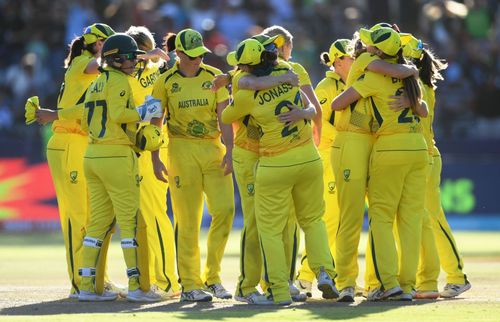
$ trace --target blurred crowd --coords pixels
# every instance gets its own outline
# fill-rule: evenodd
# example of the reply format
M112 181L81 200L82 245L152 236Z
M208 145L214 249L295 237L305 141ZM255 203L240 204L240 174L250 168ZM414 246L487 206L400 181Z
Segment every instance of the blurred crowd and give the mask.
M434 0L225 0L26 0L22 1L0 0L0 133L22 133L24 126L24 103L27 96L40 95L42 106L55 107L58 93L64 74L63 63L69 44L74 37L81 35L84 27L95 22L105 22L118 31L125 31L131 25L144 25L154 32L159 47L166 32L174 32L189 26L203 33L205 42L215 55L207 55L206 62L225 70L229 69L225 61L226 52L234 49L239 41L273 24L282 25L291 31L294 36L293 59L304 65L309 72L314 85L324 76L325 67L319 64L319 54L327 49L336 38L350 38L358 28L383 21L398 24L402 31L412 33L430 46L438 56L450 62L445 74L445 81L440 83L437 95L435 128L438 138L500 138L500 8L498 0Z

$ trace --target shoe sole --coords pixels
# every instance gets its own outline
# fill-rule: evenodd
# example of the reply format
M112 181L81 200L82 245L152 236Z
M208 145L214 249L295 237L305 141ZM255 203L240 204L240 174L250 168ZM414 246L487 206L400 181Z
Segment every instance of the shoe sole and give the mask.
M402 292L404 291L400 290L396 292L385 296L380 298L379 300L390 300L390 299L398 296L404 293Z
M101 302L114 301L118 298L117 297L111 298L104 298L100 297L100 298L93 297L85 298L80 298L79 296L78 301L81 302Z
M307 300L307 295L305 296L293 295L295 296L291 296L292 300L292 302L306 302Z
M339 297L337 301L337 302L350 303L355 302L354 297L353 297L349 295L345 295L347 296Z
M230 299L232 299L232 295L223 297L219 297L214 295L215 298L227 300Z
M163 299L135 299L127 297L126 300L130 302L141 303L148 303L159 302Z
M185 299L181 299L180 302L211 302L212 300L212 298L208 298L204 299L193 300Z
M335 290L330 284L318 284L318 288L322 293L322 297L326 299L335 299L339 297L339 295Z

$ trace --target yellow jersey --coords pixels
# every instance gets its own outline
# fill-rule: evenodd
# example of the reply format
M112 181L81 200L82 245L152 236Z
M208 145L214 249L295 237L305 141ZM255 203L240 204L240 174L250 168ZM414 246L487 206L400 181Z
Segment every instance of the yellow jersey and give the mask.
M82 121L82 129L89 133L89 144L97 144L134 145L137 128L137 122L141 121L137 111L136 111L131 87L129 81L130 76L112 68L108 68L102 73L97 78L90 86L85 97L84 106L84 111Z
M312 85L309 75L305 69L302 65L296 62L292 62L288 61L285 63L288 63L291 67L293 71L294 72L298 75L299 79L299 86L301 87L305 85Z
M90 62L96 58L88 51L86 50L79 56L75 57L65 72L64 79L60 89L57 106L59 119L53 122L52 127L53 132L72 133L76 133L87 134L81 129L80 122L83 110L83 104L86 92L91 83L97 78L98 74L87 74L84 72Z
M393 95L400 96L403 92L403 82L399 79L368 71L359 78L352 86L365 100L372 108L374 121L372 129L376 136L384 135L388 135L400 133L421 133L422 129L419 117L413 114L411 108L406 108L402 111L398 113L391 110L388 104L393 100L389 97Z
M246 90L239 90L234 97L232 104L225 109L222 114L222 120L226 123L231 123L247 115L251 115L255 120L260 129L259 152L259 156L277 156L296 147L304 145L309 142L312 142L312 132L310 121L305 120L301 120L286 126L278 120L278 115L289 110L287 106L292 104L304 108L299 88L285 83L269 89L256 91ZM289 70L289 66L281 62L275 66L271 74L274 76L283 74Z
M344 91L345 85L339 74L333 71L327 71L324 78L318 84L315 89L316 96L317 96L322 108L322 129L321 142L318 148L320 150L328 148L332 146L337 132L335 128L335 118L337 113L331 109L331 104L334 99Z
M247 150L257 153L259 152L259 147L260 129L253 118L249 115L247 115L242 118L234 122L233 123L234 141L234 145ZM241 78L249 74L240 70L237 70L232 73L232 81L231 85L233 98L239 89L238 83Z
M337 131L345 131L366 134L370 134L373 121L373 117L371 111L371 106L363 99L361 99L353 103L350 106L339 112L336 116L337 117L336 126ZM352 64L346 83L346 88L352 85L357 79L361 77L370 63L375 60L380 59L378 56L367 53L363 53Z
M167 108L167 125L169 138L204 139L219 139L221 134L218 124L216 107L218 103L224 102L229 99L229 94L227 88L222 87L215 94L211 89L213 79L215 75L221 74L220 70L208 65L202 63L198 72L195 77L185 77L179 69L178 61L173 67L162 74L154 84L153 97L161 100L162 106Z
M160 64L148 60L144 69L141 74L136 77L129 77L129 81L133 91L134 101L135 107L143 104L147 95L151 95L153 90L153 86L155 82L160 76Z

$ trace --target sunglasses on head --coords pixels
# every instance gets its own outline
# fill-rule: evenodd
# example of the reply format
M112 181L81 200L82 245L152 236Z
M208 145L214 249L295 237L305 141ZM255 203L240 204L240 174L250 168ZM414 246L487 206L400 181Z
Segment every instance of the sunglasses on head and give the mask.
M135 53L128 53L126 54L122 54L118 55L119 59L123 61L126 60L137 60L137 54Z
M277 50L277 46L276 45L273 41L272 43L265 45L264 48L266 51L273 51Z

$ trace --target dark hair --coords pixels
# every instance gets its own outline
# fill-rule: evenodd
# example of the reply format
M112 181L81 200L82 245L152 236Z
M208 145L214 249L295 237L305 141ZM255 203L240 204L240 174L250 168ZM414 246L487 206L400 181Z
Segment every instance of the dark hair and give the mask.
M363 53L367 52L367 48L364 45L360 39L357 39L354 45L354 49L353 58L357 59L356 58L358 57Z
M175 42L177 34L173 33L170 32L166 34L163 39L164 40L163 45L167 52L170 52L176 49Z
M438 58L428 49L423 49L422 56L418 61L417 59L415 63L419 70L419 76L423 83L431 88L435 89L437 80L443 80L443 76L441 75L440 71L445 69L449 66L446 61Z
M277 52L273 51L263 51L261 55L261 61L260 63L256 65L250 66L251 73L256 76L266 76L270 74L273 70L274 67L277 63L278 56Z
M83 36L81 36L73 39L69 46L69 52L64 62L65 64L65 68L68 68L71 64L74 58L79 56L83 53L84 49L89 51L94 55L95 55L97 51L96 52L95 46L96 42L92 44L88 45L85 44Z
M421 104L422 96L422 92L420 87L416 78L412 76L403 79L403 85L405 94L409 99L412 111L416 114L416 107ZM397 64L408 64L408 62L404 59L403 54L403 49L401 48L397 54Z

